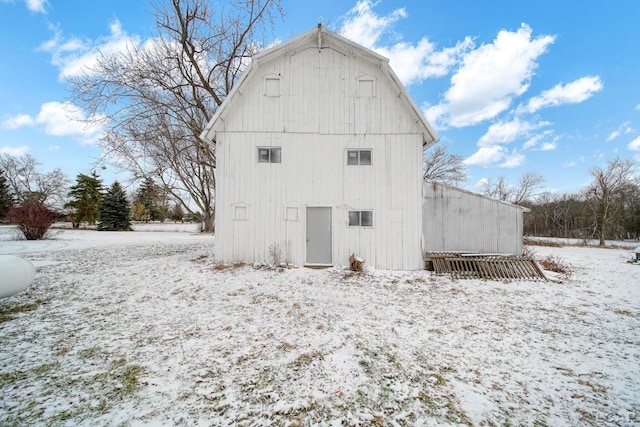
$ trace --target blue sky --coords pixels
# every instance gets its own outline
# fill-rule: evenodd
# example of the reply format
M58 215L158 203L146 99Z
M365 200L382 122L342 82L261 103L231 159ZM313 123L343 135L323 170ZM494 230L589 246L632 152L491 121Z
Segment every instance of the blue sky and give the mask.
M524 172L535 171L546 177L546 189L555 192L577 192L590 181L589 169L615 157L640 159L640 1L630 0L531 1L489 0L336 1L308 2L282 0L286 16L276 24L274 41L284 40L313 28L318 22L389 58L392 66L450 151L464 157L469 169L469 180L462 186L477 192L483 180L505 175L513 184ZM64 79L92 61L98 48L116 50L130 38L140 43L151 36L154 23L146 0L73 1L39 0L0 0L0 52L3 59L0 69L0 152L16 155L29 153L42 163L43 172L59 167L73 180L78 173L89 173L101 153L98 144L101 129L87 127L80 122L87 114L72 103ZM101 173L107 184L126 177L109 167Z

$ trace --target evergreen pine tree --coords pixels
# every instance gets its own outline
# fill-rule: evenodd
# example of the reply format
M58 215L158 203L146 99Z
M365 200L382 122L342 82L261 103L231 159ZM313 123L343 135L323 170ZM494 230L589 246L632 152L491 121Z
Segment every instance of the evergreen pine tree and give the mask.
M10 191L9 185L3 171L0 170L0 221L5 219L6 215L13 205L13 197Z
M97 229L101 231L105 230L110 231L131 230L131 225L129 220L130 212L129 202L124 191L119 183L116 180L111 187L107 191L102 200L100 207L100 220Z
M73 199L64 206L69 207L74 209L73 220L73 225L76 229L82 221L91 224L95 224L98 219L100 206L102 198L102 182L94 171L91 176L79 174L76 179L76 184L70 188L68 196Z
M169 213L169 217L174 221L178 221L183 222L184 220L185 215L184 211L182 207L179 203L176 202L171 209Z
M139 215L141 220L150 221L158 221L156 220L164 221L167 215L167 199L166 194L152 179L147 177L141 184L136 193L135 203L140 204L144 206L144 211L143 215Z

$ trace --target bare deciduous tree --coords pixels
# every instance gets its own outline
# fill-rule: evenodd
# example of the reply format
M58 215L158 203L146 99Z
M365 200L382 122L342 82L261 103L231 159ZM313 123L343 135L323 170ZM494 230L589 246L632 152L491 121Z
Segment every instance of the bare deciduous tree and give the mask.
M439 145L436 148L425 153L423 165L423 179L426 180L441 182L447 184L453 185L461 183L467 180L467 174L466 167L463 161L464 160L462 156L449 153L447 145Z
M611 224L616 212L613 208L615 197L625 197L624 190L629 188L637 190L637 185L633 185L636 179L636 164L630 159L623 160L617 157L607 162L606 170L600 167L593 167L590 171L593 180L587 191L589 195L595 203L595 225L600 247L605 245L605 237L607 229Z
M527 172L520 178L518 186L514 190L510 201L515 204L519 205L537 195L545 181L545 178L540 174L533 172Z
M510 185L505 175L500 175L495 182L490 179L486 180L483 185L483 194L489 197L495 198L502 201L507 201L511 203L520 205L529 200L533 197L538 194L546 178L535 172L527 172L521 177L517 186Z
M62 208L67 193L69 181L60 168L47 172L42 172L38 171L39 162L30 154L18 157L0 153L0 170L4 170L4 175L14 197L17 203L32 202L43 204L50 208Z
M205 225L204 230L212 233L215 215L215 184L216 149L199 138L203 128L224 100L251 56L262 47L256 39L261 36L273 19L282 14L279 0L231 0L223 5L204 0L160 0L152 2L155 12L157 37L141 45L132 45L118 54L101 54L95 67L82 76L69 80L75 100L89 110L93 117L101 117L105 122L107 132L101 141L106 156L116 159L137 178L157 178L190 213L194 204L203 213Z
M490 178L485 180L482 186L482 193L486 196L503 201L509 201L513 193L513 189L508 182L505 175L500 175L495 182Z

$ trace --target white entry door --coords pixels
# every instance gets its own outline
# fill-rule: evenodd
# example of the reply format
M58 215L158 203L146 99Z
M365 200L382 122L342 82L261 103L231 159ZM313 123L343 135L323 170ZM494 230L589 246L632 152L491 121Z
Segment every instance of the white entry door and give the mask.
M332 232L331 228L332 216L332 207L307 207L306 212L306 264L328 265L332 265Z

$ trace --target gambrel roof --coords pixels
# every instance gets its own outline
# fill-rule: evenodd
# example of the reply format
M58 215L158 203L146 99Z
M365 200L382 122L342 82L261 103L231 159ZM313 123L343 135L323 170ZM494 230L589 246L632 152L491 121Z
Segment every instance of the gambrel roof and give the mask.
M439 138L408 93L406 89L390 66L388 59L366 48L324 28L320 23L316 28L275 46L255 55L249 65L217 111L202 133L201 138L210 142L216 141L217 130L224 129L224 119L235 99L241 95L244 87L250 79L251 75L262 66L268 64L282 56L295 54L311 47L317 48L320 53L323 49L331 49L344 55L354 57L373 65L385 76L399 99L406 108L406 113L417 126L418 132L422 134L423 147L427 148L437 142Z

